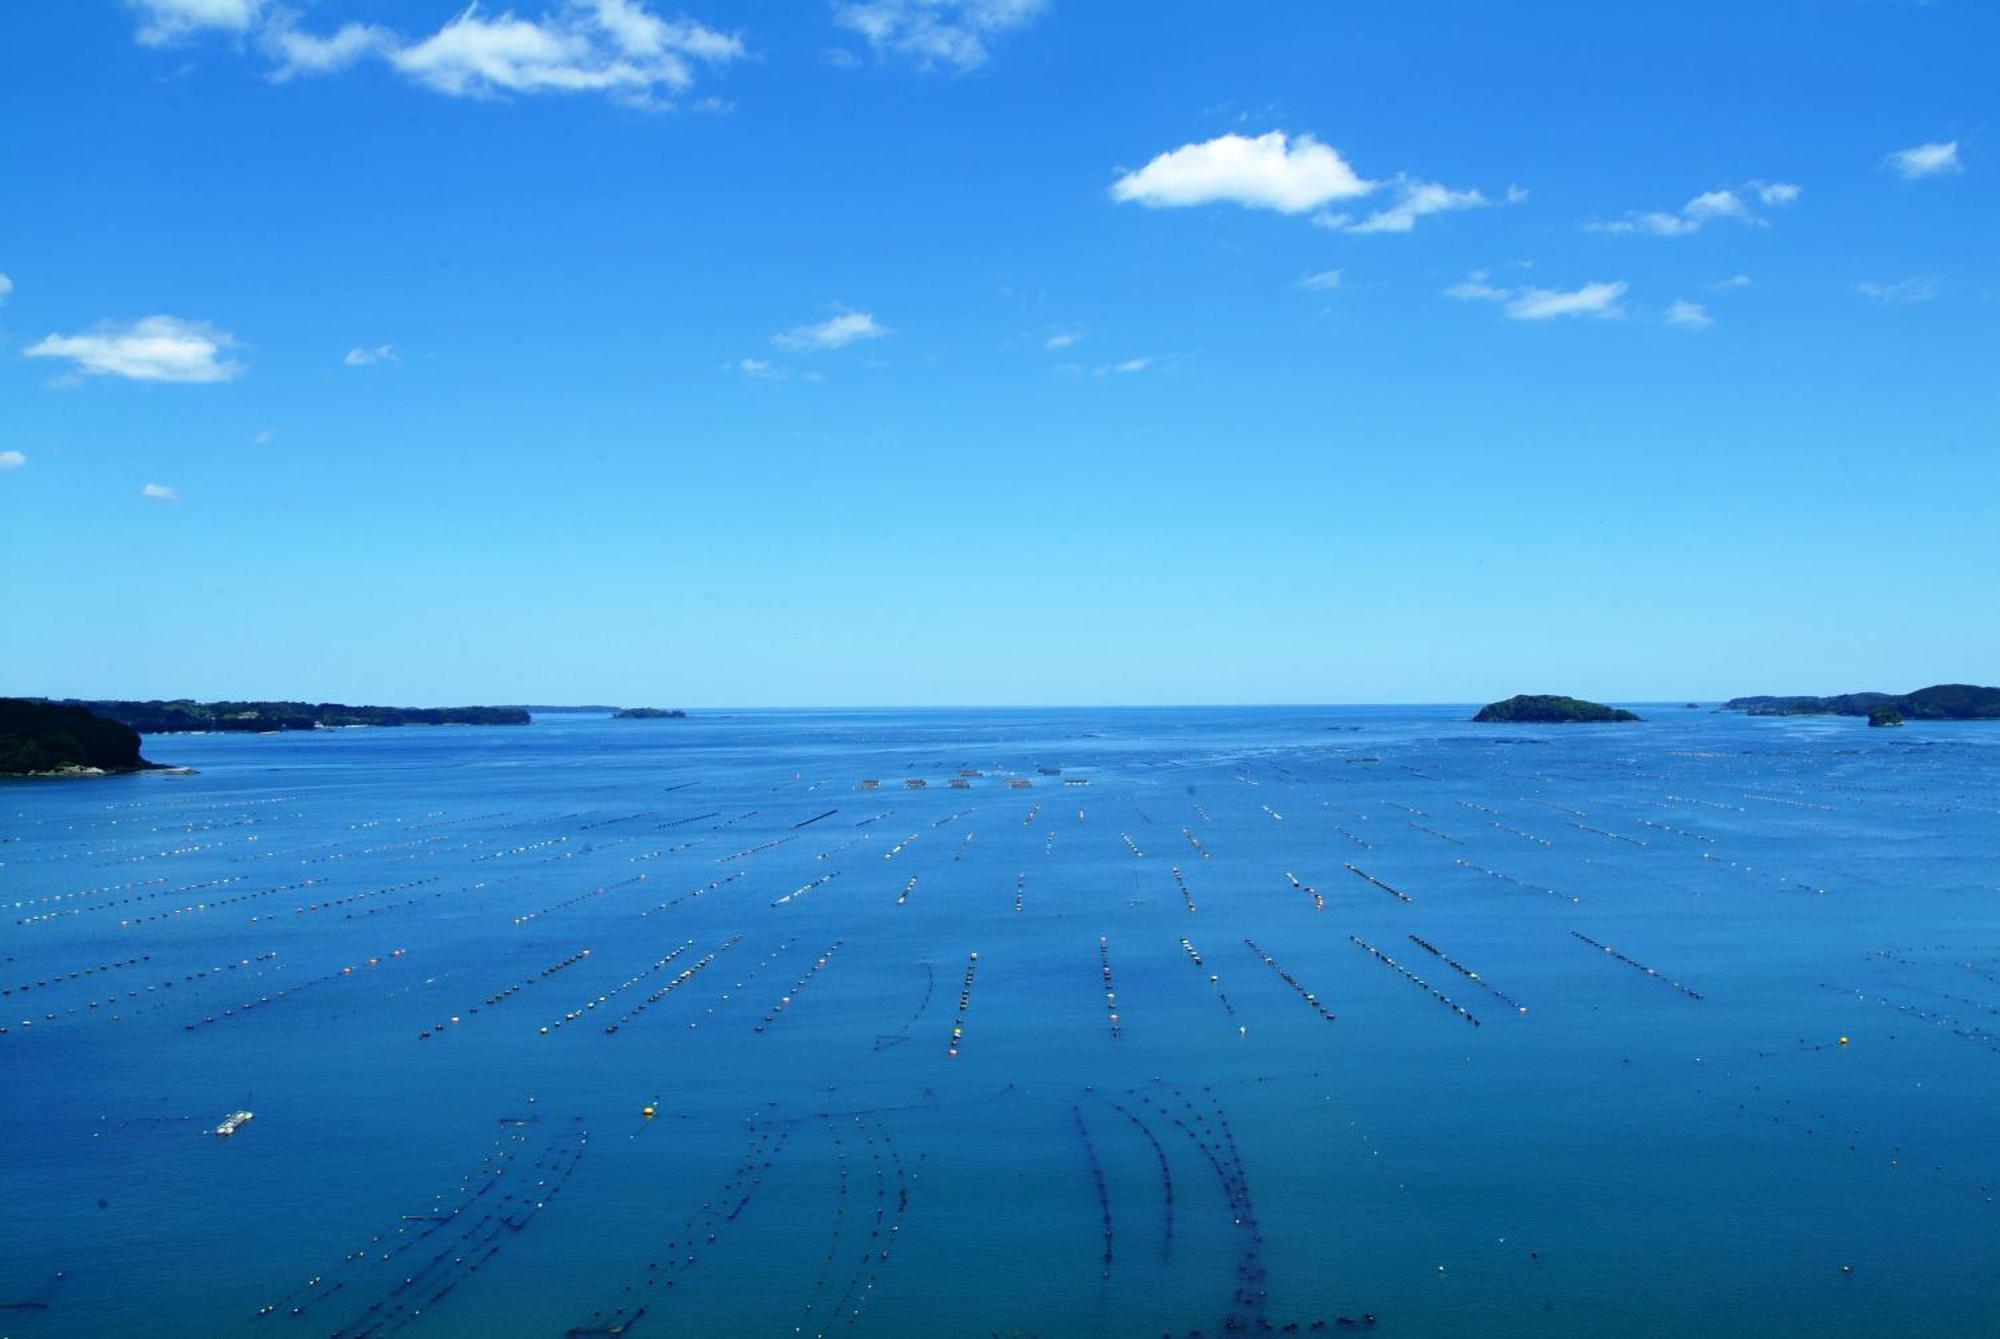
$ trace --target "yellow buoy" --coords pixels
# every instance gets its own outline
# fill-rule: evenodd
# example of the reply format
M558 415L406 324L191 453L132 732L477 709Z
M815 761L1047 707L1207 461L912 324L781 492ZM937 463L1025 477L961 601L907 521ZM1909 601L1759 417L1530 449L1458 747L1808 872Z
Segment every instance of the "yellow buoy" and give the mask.
M650 1104L642 1108L642 1114L645 1118L652 1119L656 1114L656 1108Z
M1842 1035L1844 1036L1839 1037L1839 1045L1844 1046L1849 1045L1850 1041L1848 1036Z

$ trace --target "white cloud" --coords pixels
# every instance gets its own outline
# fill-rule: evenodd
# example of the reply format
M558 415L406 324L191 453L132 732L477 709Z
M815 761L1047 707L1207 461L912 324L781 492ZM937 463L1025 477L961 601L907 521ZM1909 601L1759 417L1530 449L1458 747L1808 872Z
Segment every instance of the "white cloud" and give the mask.
M227 381L239 375L245 368L225 355L237 343L231 335L210 325L155 314L127 324L104 323L90 333L74 335L51 334L23 351L25 356L71 359L84 374L120 376L138 380L203 383Z
M1205 142L1188 144L1155 157L1145 167L1120 177L1110 189L1114 200L1161 208L1225 202L1295 214L1319 208L1331 201L1367 195L1377 184L1360 178L1338 152L1309 135L1289 136L1280 130L1252 138L1230 133Z
M1692 331L1704 330L1714 324L1714 318L1709 315L1705 307L1700 304L1685 300L1675 300L1667 309L1665 320L1669 325Z
M13 291L14 283L6 273L0 271L0 305L4 305L7 298Z
M1082 337L1078 332L1061 332L1047 338L1044 342L1044 348L1053 351L1071 347L1080 341Z
M143 485L140 491L140 496L146 499L160 501L172 502L181 500L178 491L169 486L150 482Z
M1487 271L1475 271L1468 279L1445 289L1445 295L1460 301L1481 301L1501 304L1506 317L1521 320L1542 320L1568 316L1619 317L1625 315L1620 300L1629 286L1624 282L1593 281L1573 290L1559 290L1533 287L1505 288L1493 285Z
M1505 312L1511 319L1538 320L1567 316L1619 317L1624 314L1619 302L1629 285L1620 282L1591 282L1571 291L1525 288L1507 303Z
M239 34L247 33L260 15L261 0L127 0L142 20L136 38L146 45L164 45L189 37L203 30L217 30Z
M1320 215L1313 221L1321 226L1354 234L1393 233L1400 234L1412 231L1418 218L1431 214L1486 206L1493 203L1476 189L1456 190L1440 184L1398 177L1395 183L1400 198L1393 204L1356 222L1345 215Z
M783 370L766 360L750 357L744 357L729 367L747 377L762 379L781 379L784 375Z
M880 324L868 312L843 312L821 323L790 328L772 336L772 342L783 348L802 351L836 349L860 340L878 338L890 333L888 329Z
M1912 180L1933 176L1962 173L1962 165L1958 157L1958 142L1954 141L1925 143L1888 154L1884 162L1906 179Z
M1703 192L1690 199L1677 211L1634 211L1618 219L1586 224L1590 230L1614 234L1639 234L1668 237L1692 234L1707 223L1719 219L1730 219L1753 226L1766 226L1766 221L1754 211L1736 189L1725 187ZM1802 188L1796 184L1752 179L1742 188L1766 207L1781 207L1796 203L1802 195Z
M369 347L358 346L350 348L342 360L345 365L351 367L360 367L382 362L392 362L398 360L394 345L386 344Z
M260 446L268 445L274 440L277 434L276 429L272 427L266 427L254 434L252 440L253 444Z
M1307 275L1299 281L1299 286L1308 290L1321 291L1333 291L1341 286L1344 271L1340 269L1330 269Z
M1443 290L1446 296L1463 301L1504 301L1512 294L1510 290L1491 285L1489 271L1479 270L1474 272L1466 279Z
M990 57L989 44L994 38L1031 23L1045 9L1045 0L860 0L834 5L834 22L865 37L878 54L910 57L926 68L949 66L962 71L976 68Z
M0 471L8 471L24 467L28 461L28 457L19 450L0 450Z
M1753 282L1750 276L1740 273L1708 285L1712 290L1721 291L1744 288L1751 286Z
M1856 292L1887 305L1907 305L1931 300L1940 293L1941 286L1935 278L1911 277L1899 281L1885 282L1862 281L1855 284Z
M273 80L336 73L366 59L380 59L418 85L452 96L485 97L547 93L602 93L633 106L658 106L694 85L697 65L723 66L747 55L742 38L685 18L662 18L644 0L551 0L539 15L523 18L508 10L490 13L473 0L434 32L413 39L377 23L349 22L326 36L301 29L292 10L273 7L259 30L261 48L274 65Z
M1097 376L1114 375L1129 375L1144 371L1152 365L1153 360L1149 357L1138 357L1124 360L1119 362L1100 365L1094 371Z
M397 48L397 39L393 32L378 25L359 23L345 24L329 36L321 37L292 28L288 23L274 24L265 33L264 43L267 51L279 64L270 77L281 82L294 76L326 74L339 71L369 56L386 55Z

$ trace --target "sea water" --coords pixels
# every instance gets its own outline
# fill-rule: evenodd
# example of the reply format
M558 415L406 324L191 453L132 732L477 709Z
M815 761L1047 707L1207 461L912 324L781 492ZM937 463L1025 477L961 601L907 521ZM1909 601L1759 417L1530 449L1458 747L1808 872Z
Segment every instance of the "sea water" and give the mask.
M706 713L659 722L548 714L526 728L419 728L148 739L147 753L198 774L0 784L0 1335L252 1335L1131 1335L1375 1331L1385 1335L1967 1335L2000 1333L2000 1141L2000 730L1991 725L1751 718L1669 704L1631 726L1482 726L1447 708Z

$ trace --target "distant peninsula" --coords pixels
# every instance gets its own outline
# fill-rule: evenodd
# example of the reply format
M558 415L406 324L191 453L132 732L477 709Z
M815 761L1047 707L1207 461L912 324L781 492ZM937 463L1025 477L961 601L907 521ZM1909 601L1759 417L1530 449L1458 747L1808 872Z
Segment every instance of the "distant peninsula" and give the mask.
M67 701L147 734L206 732L264 733L364 726L387 727L414 725L530 725L531 714L519 707L404 708L282 701L234 701L200 702L183 699L142 701L124 700Z
M1572 697L1544 694L1540 695L1520 695L1486 705L1472 718L1474 722L1495 723L1571 723L1634 722L1642 719L1631 712Z
M84 707L29 699L0 698L0 776L80 776L147 771L161 767L141 757L139 733L128 725L99 715Z
M2000 719L2000 687L1985 687L1966 684L1940 684L1903 694L1861 692L1830 696L1751 696L1734 698L1724 703L1722 709L1760 716L1831 715L1868 716L1881 711L1892 712L1907 720L1969 720Z
M649 707L631 707L618 710L613 713L613 719L685 719L686 711L678 709L664 709Z

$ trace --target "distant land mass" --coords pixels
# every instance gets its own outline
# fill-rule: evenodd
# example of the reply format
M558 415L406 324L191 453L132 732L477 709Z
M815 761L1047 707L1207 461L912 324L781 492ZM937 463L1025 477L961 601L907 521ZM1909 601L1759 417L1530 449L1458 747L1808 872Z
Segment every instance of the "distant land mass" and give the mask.
M1940 684L1903 694L1861 692L1830 696L1751 696L1734 698L1724 703L1722 709L1762 716L1817 715L1867 716L1886 709L1910 720L1955 720L2000 719L2000 688L1960 684Z
M237 732L260 733L360 726L455 725L530 725L529 711L518 707L405 708L280 701L238 701L198 702L190 700L150 701L114 700L88 701L68 700L69 705L81 706L146 734L202 732Z
M0 776L83 775L138 772L159 767L140 756L140 734L129 725L99 715L82 706L16 698L0 698Z
M663 709L648 707L633 707L617 710L614 714L614 719L685 719L686 711L678 709Z
M1868 713L1868 726L1873 727L1897 727L1904 724L1904 717L1894 708L1883 707L1872 710Z
M1545 695L1519 695L1485 706L1472 718L1475 722L1498 723L1571 723L1634 722L1642 719L1631 712L1572 697Z

